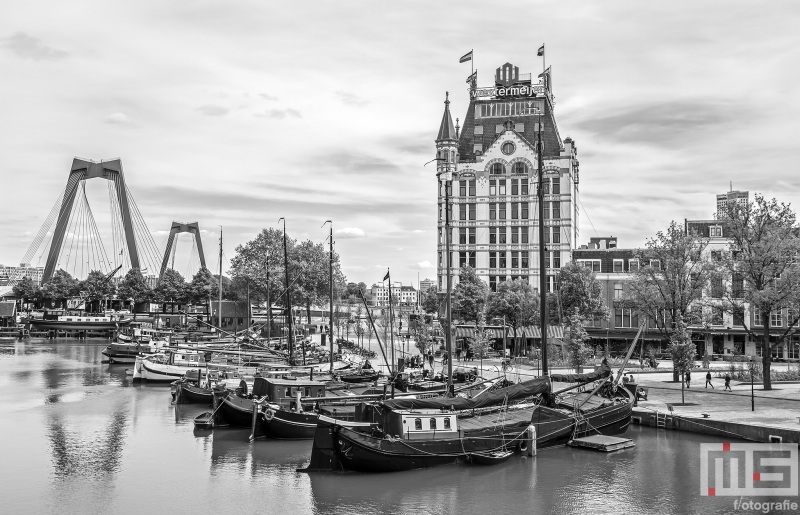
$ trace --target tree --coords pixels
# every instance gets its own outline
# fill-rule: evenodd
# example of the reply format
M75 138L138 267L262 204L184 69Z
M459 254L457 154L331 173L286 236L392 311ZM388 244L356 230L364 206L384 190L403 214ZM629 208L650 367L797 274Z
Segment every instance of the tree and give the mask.
M77 292L78 281L67 272L60 268L50 280L42 285L42 294L44 298L48 298L54 300L63 300L75 296Z
M475 269L465 264L460 270L459 281L452 293L452 300L453 304L452 308L453 318L466 323L473 323L477 328L482 322L484 315L486 303L489 293L489 289L487 284L477 276Z
M116 292L120 298L133 301L133 303L145 301L151 297L152 291L143 276L139 268L131 268L120 283Z
M576 315L584 320L593 319L606 319L609 315L609 310L604 301L602 287L595 274L590 268L571 262L561 268L558 275L556 300L561 312L567 314L567 321L571 322ZM555 303L549 302L551 306Z
M26 276L13 287L13 293L16 297L20 298L22 302L40 300L42 297L42 290L33 280Z
M191 281L186 287L187 298L190 302L198 304L207 302L211 299L217 299L219 290L218 278L217 280L206 267L201 267L193 277Z
M182 275L173 269L166 269L157 287L152 290L152 297L154 301L158 303L169 302L181 303L186 301L188 297L188 292L187 285Z
M497 286L497 291L489 294L486 306L486 319L499 318L505 316L506 323L512 327L514 340L517 340L518 329L527 326L539 324L539 301L531 286L527 282L520 280L504 281Z
M636 253L640 263L640 269L634 272L619 307L629 308L652 319L665 339L671 338L679 319L696 323L700 322L692 308L703 305L703 290L714 272L714 265L703 254L710 240L695 233L688 233L673 220L665 232L659 231L655 237L647 241L646 248ZM673 371L674 381L678 378L677 372Z
M588 334L584 328L585 318L581 315L579 307L573 307L566 318L568 323L566 338L566 347L570 354L570 364L579 372L581 368L592 355L592 350L587 347L585 343L588 338Z
M440 302L439 298L435 290L432 288L422 294L421 304L422 310L426 313L432 314L436 314L439 312Z
M106 274L98 270L93 270L88 275L86 279L78 282L76 289L87 302L97 301L112 297L116 292L116 287L110 279L106 278Z
M723 223L730 242L731 253L721 260L721 268L732 282L732 288L726 292L723 308L734 313L734 317L741 316L742 324L750 336L761 344L762 355L764 390L771 390L771 379L770 374L772 349L785 342L797 326L800 318L800 264L797 260L800 255L800 241L795 214L787 204L779 203L774 199L768 201L756 194L754 202L745 204L728 203L728 219ZM770 337L771 315L776 313L780 319L786 313L786 326L775 339ZM743 316L748 306L751 312L760 319L761 330L759 335Z
M277 303L285 306L284 258L283 249L283 232L275 228L263 229L253 240L243 245L237 245L233 259L232 257L230 272L232 276L248 278L251 285L251 293L255 291L266 300L269 296L269 304ZM287 236L287 245L288 253L295 246L296 242Z
M679 317L676 322L675 327L670 337L670 353L672 357L674 370L680 374L682 385L682 403L685 403L684 392L685 378L685 374L693 368L696 355L695 345L691 340L691 336L687 326L682 317Z
M311 305L328 303L330 296L330 255L321 243L315 243L307 239L295 247L291 255L290 268L290 276L297 276L292 289L292 296L293 302L306 308L307 316L310 322ZM341 296L342 292L346 290L346 279L340 268L338 253L333 252L333 261L334 298Z

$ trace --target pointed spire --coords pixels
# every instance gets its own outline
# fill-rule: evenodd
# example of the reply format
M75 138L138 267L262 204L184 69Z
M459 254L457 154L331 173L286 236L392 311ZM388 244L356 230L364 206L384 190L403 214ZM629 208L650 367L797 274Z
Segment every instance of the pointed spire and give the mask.
M445 110L436 141L449 140L457 141L456 133L449 108L450 101L449 100L449 92L446 92Z

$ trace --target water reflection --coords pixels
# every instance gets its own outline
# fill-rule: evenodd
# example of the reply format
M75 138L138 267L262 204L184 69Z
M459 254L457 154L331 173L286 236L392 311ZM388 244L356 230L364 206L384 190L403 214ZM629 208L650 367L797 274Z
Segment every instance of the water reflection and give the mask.
M77 427L71 428L62 416L54 415L50 418L47 434L51 448L54 478L62 479L74 475L97 477L105 477L119 470L121 462L121 456L124 449L128 415L124 409L118 409L110 414L104 428L84 431ZM77 422L74 426L80 426Z

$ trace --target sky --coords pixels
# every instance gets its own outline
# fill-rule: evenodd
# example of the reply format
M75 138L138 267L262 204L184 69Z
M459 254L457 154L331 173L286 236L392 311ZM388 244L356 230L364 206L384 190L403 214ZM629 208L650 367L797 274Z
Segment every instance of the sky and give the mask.
M0 23L0 221L0 264L18 265L65 185L73 158L122 160L127 186L161 250L172 221L199 222L209 267L216 268L220 225L223 229L223 267L226 271L236 248L284 217L289 237L324 242L332 219L335 243L348 281L376 283L390 266L393 280L411 284L436 275L436 177L432 159L446 91L450 92L452 116L463 119L468 105L467 79L471 65L458 59L472 48L479 86L492 84L495 68L509 61L524 73L541 71L543 62L535 50L546 43L546 64L551 66L556 117L561 136L575 139L580 163L580 243L594 236L618 236L620 247L639 247L674 220L712 218L716 194L734 188L799 205L800 100L795 93L800 77L800 4L789 1L560 2L556 1L415 1L393 2L162 1L110 2L97 0L5 2ZM105 184L87 180L87 196L103 233L109 210ZM179 239L175 268L190 274L197 265L188 234ZM37 254L33 261L43 267L45 258Z

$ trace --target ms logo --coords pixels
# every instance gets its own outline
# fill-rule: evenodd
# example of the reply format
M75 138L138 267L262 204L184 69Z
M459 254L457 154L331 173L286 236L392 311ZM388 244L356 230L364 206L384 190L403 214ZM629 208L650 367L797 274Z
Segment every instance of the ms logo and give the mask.
M701 445L701 496L781 496L798 495L798 444L732 443L710 443Z

